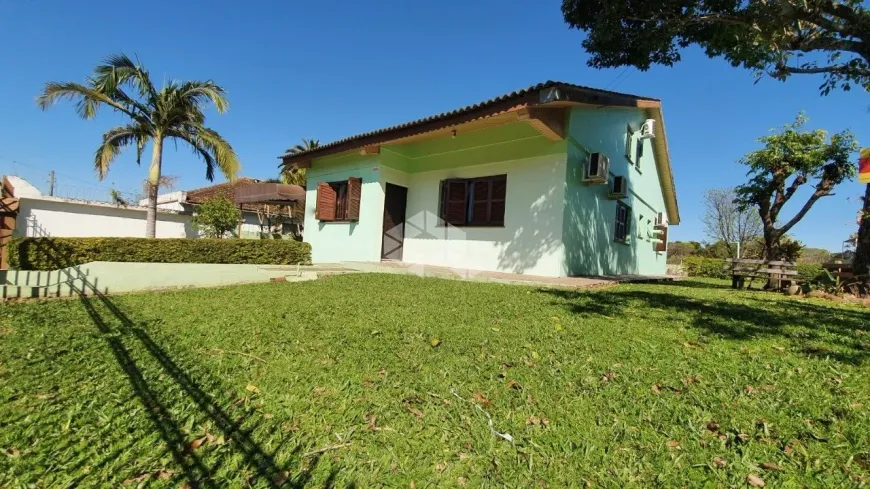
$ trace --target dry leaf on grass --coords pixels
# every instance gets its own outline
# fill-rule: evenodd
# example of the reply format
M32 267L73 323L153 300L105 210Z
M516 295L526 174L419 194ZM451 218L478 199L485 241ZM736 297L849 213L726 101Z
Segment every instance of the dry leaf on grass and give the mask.
M282 471L274 475L272 481L275 487L279 487L283 486L289 479L290 474L286 471Z
M721 469L726 467L727 466L727 462L723 459L720 457L715 457L712 462L713 466L716 468Z
M764 462L759 465L766 470L773 471L784 471L783 467L782 467L775 463L771 462Z
M436 469L438 473L442 473L446 469L448 465L447 462L443 461L436 465Z
M259 388L253 385L250 384L246 386L246 390L247 390L253 393L258 393L260 392Z
M692 376L681 379L682 383L687 386L692 384L696 384L700 382L700 381L697 376Z
M661 392L661 388L658 384L654 384L651 388L652 391L656 394L660 394Z
M208 435L194 440L188 444L188 449L191 450L195 450L201 447L208 439Z
M516 381L512 380L507 383L507 387L513 389L518 390L522 390L522 386Z
M479 392L475 392L471 396L476 402L484 407L491 407L492 403L484 394Z
M765 487L766 484L765 484L764 480L759 477L758 476L753 474L749 474L748 476L747 474L746 482L751 485L755 487Z
M680 449L681 447L680 443L678 441L674 440L670 440L666 442L666 446L669 448L674 449Z
M441 344L441 340L438 338L432 338L430 341L431 346L433 347L437 347Z
M712 432L718 432L721 428L720 424L712 420L708 422L706 426L707 430L711 431Z
M410 413L416 415L421 421L424 417L424 412L419 409L412 407L407 407L407 408Z
M17 457L20 455L20 451L16 448L12 447L11 448L3 449L2 452L3 453L9 457L13 457L11 458Z

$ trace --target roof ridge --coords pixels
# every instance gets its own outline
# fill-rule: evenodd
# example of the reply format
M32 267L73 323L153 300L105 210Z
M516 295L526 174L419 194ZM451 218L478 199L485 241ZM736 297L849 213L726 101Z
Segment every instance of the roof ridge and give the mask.
M552 80L539 83L499 95L490 99L410 121L361 133L329 142L307 150L291 154L289 150L283 153L280 158L297 157L312 153L319 152L357 140L436 121L463 114L512 99L526 96L538 91L550 88L559 87L577 90L590 91L608 95L657 102L661 99L630 94Z

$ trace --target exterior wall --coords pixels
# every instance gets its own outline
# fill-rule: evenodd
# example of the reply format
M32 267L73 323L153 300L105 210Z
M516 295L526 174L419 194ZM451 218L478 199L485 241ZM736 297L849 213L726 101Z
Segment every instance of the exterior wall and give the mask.
M510 161L408 174L404 178L408 191L403 261L409 263L451 267L473 270L496 271L547 276L565 276L562 236L565 162L565 155L557 154ZM444 228L436 226L440 194L440 181L450 178L471 178L507 174L506 206L504 227L474 227ZM402 185L402 180L382 170L383 182Z
M15 234L22 236L86 237L145 237L146 211L138 208L133 209L106 205L98 205L57 200L22 198L16 224ZM158 212L157 238L173 238L196 237L198 233L189 223L190 216L168 213Z
M381 245L384 195L379 176L380 168L377 157L352 155L348 157L331 158L328 162L321 165L315 165L307 171L306 205L304 218L305 228L302 239L312 245L312 263L323 263L347 261L379 261L381 257ZM362 188L360 204L360 217L358 222L324 222L315 218L316 188L319 183L346 180L351 177L358 177L362 179Z
M347 261L380 261L383 233L383 208L386 183L408 187L403 262L480 270L555 276L565 275L564 256L561 244L565 165L564 143L548 141L527 124L517 123L450 138L445 138L414 144L383 147L380 155L368 156L353 155L325 158L314 163L308 173L304 240L312 244L312 258L315 263ZM440 181L449 178L469 178L507 173L505 227L467 227L446 229L437 225ZM360 220L355 223L321 222L314 219L317 183L347 180L350 176L363 179Z
M408 187L403 261L407 263L547 276L587 275L666 274L666 253L656 253L650 233L657 214L666 211L650 140L645 142L645 150L638 169L625 156L626 127L631 122L638 130L646 118L641 109L615 108L573 108L569 115L569 137L560 142L549 141L526 123L516 123L445 138L382 147L379 155L363 156L351 153L315 160L308 174L304 240L311 244L314 263L381 260L384 197L387 183ZM449 178L471 178L507 174L505 227L479 227L445 228L437 224L440 182ZM602 151L611 158L611 174L626 176L630 192L622 201L633 209L630 236L626 244L614 241L616 201L607 198L607 185L592 186L582 183L584 165L589 151ZM343 181L351 177L363 178L360 221L323 223L315 219L316 189L319 182Z
M568 147L568 155L563 236L565 241L566 267L569 275L613 275L630 274L657 275L666 273L666 252L656 253L649 235L657 213L666 211L658 176L651 141L646 141L643 155L638 168L631 164L626 155L626 127L630 123L639 128L646 118L641 109L611 108L575 108L570 112ZM632 209L630 236L626 244L614 240L615 228L616 200L607 199L608 185L586 185L582 181L585 162L589 152L604 152L609 158L611 175L626 176L629 189L628 196L621 200Z

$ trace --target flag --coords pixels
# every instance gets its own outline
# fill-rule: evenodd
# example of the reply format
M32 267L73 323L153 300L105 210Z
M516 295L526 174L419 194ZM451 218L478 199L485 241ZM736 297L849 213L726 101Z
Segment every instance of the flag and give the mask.
M863 148L860 153L859 164L859 183L870 183L870 148Z

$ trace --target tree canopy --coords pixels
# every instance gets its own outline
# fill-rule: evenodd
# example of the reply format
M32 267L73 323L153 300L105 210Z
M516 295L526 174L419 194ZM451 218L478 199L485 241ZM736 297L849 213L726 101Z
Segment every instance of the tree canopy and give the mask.
M870 90L870 15L861 0L754 0L736 1L706 0L563 0L562 11L566 22L572 27L586 31L587 35L582 44L591 57L588 63L594 67L632 66L645 71L655 64L671 66L681 60L681 51L691 45L701 46L708 57L724 57L732 66L739 66L782 80L794 74L823 74L825 80L820 89L824 94L837 87L848 90L854 85Z
M148 71L125 55L110 56L95 68L84 84L69 82L48 82L37 99L37 104L44 110L61 100L74 100L76 113L83 119L94 119L102 106L129 117L129 123L105 131L94 157L94 168L99 179L103 180L117 156L127 147L135 148L137 164L147 144L152 143L152 158L148 176L148 209L146 236L155 237L157 196L162 176L162 151L165 140L187 145L204 162L206 179L213 181L217 169L232 181L241 167L237 156L230 144L217 132L205 126L204 108L211 103L220 114L229 108L224 89L211 81L167 81L160 90L155 87Z
M776 259L776 248L780 239L800 221L820 198L830 195L833 189L845 180L852 178L856 171L850 159L859 146L851 132L844 131L828 137L828 133L821 129L809 131L801 130L808 119L800 113L794 122L783 127L782 131L758 138L763 147L746 155L740 162L749 167L749 182L737 187L737 203L744 209L756 207L762 222L765 245L765 258ZM803 185L812 183L813 191L795 214L789 220L782 220L780 214L783 208Z

